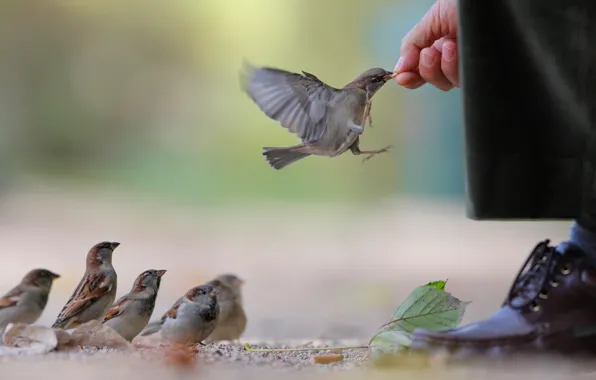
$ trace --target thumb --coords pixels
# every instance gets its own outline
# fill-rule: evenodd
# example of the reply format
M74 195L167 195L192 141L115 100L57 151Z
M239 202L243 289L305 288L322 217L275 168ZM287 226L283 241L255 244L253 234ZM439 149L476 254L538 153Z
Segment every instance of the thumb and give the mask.
M444 13L445 10L441 10L441 1L438 0L429 10L419 22L412 28L402 40L400 52L400 58L397 64L395 71L399 73L416 70L419 65L420 51L425 48L431 47L436 40L453 35L454 38L456 33L455 29L450 25L453 20L447 20Z

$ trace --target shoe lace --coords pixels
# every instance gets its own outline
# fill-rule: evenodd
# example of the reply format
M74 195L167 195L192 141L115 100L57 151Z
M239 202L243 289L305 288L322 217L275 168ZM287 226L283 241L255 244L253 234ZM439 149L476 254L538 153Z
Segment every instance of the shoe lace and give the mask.
M548 296L547 292L551 288L559 286L559 283L554 276L559 273L565 275L569 273L570 269L567 265L558 271L557 270L560 266L560 262L563 255L557 253L554 247L549 247L550 239L539 243L529 255L516 277L511 286L504 304L518 310L527 307L534 311L538 311L540 307L538 303L538 299L546 299Z

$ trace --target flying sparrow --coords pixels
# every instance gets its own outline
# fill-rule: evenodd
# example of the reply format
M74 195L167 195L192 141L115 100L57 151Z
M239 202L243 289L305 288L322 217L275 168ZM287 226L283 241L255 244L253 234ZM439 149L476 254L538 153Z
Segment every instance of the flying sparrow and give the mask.
M213 280L207 283L220 291L217 296L217 300L220 307L220 313L218 322L216 328L205 341L212 342L224 340L233 341L239 339L246 327L247 322L247 318L243 308L241 288L244 282L234 274L224 274L217 277Z
M372 97L387 81L398 74L379 68L371 68L340 89L329 86L312 74L303 71L302 75L274 68L255 68L245 63L247 73L243 78L243 89L264 113L270 118L277 121L290 132L295 133L301 140L301 144L283 148L264 148L263 154L274 169L281 169L290 164L311 155L337 157L349 149L355 155L368 155L364 160L389 150L392 146L370 151L360 151L359 146L359 138L363 131L367 119L371 124L370 111Z
M40 317L47 303L52 284L54 280L61 276L48 270L44 269L34 269L25 275L20 283L0 298L0 331L3 331L9 323L19 323L32 324Z
M78 286L61 311L52 327L54 328L71 329L91 320L102 320L104 316L114 301L117 288L117 275L112 265L112 252L121 244L117 242L103 242L93 246L87 255L86 262L86 271Z
M220 310L217 300L218 291L210 285L205 284L192 288L169 309L162 317L160 321L148 327L141 335L149 335L160 330L162 338L172 343L184 344L193 343L200 343L211 334L217 325Z
M136 279L130 292L117 300L105 315L103 323L117 331L121 336L130 341L142 331L146 326L149 321L154 310L157 294L160 286L161 278L166 272L166 270L147 270L139 275Z

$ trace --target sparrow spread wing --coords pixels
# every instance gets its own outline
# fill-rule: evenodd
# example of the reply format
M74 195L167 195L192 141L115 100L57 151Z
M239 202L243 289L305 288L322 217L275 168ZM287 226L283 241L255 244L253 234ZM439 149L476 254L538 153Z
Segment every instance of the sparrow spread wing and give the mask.
M244 89L261 110L270 118L279 122L285 128L299 136L303 143L310 143L319 139L325 133L328 105L339 90L323 83L315 76L306 72L302 75L272 68L253 68L247 64L247 74L243 82Z
M130 303L131 299L126 296L123 296L112 305L106 314L103 321L104 322L122 314L126 309Z
M113 286L105 273L88 273L82 279L75 291L61 311L54 325L57 325L70 318L78 314L84 310L110 290Z
M16 305L20 299L22 294L24 293L24 290L19 286L17 286L11 290L7 293L1 298L0 299L0 310L6 308Z

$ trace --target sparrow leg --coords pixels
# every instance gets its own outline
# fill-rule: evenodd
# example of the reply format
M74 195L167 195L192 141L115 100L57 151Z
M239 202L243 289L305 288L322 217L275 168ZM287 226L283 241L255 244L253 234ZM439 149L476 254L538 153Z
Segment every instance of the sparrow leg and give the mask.
M376 150L366 151L362 151L356 146L352 146L351 149L353 154L356 155L365 155L367 156L363 158L362 163L363 163L368 160L377 155L383 153L387 152L393 147L390 145L383 148Z
M368 107L366 108L366 112L364 120L369 122L369 127L373 128L373 124L371 112L372 106L372 102L369 101L368 103Z
M364 124L366 124L367 119L371 128L373 127L372 122L371 110L372 106L372 101L370 98L368 90L366 93L365 100L366 104L365 105L364 115L363 120L364 120Z

